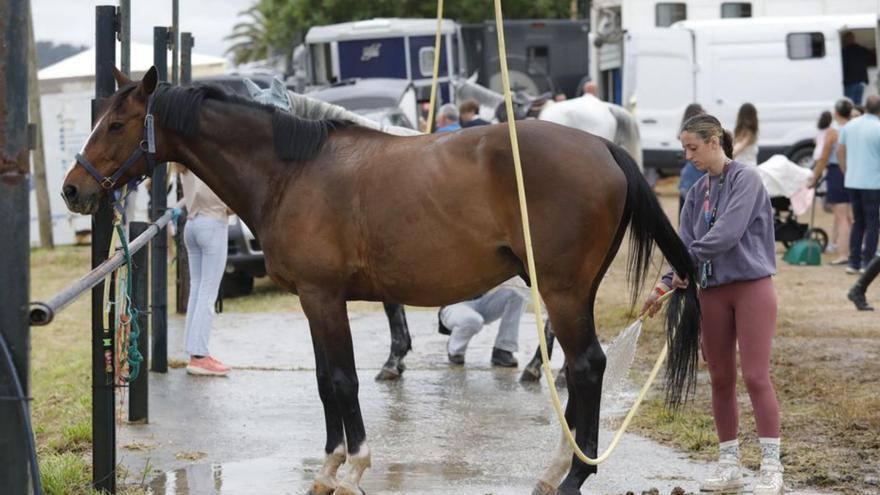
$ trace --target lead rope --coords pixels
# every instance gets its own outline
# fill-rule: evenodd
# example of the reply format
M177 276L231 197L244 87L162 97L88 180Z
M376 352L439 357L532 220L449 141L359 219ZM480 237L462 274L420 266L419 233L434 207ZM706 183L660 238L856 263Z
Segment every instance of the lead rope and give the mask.
M538 279L535 268L523 178L516 130L509 82L503 26L501 0L494 0L496 26L498 41L499 55L506 110L508 117L508 126L512 150L527 258L527 262L531 284L532 300L536 316L541 314L541 305L538 287ZM665 344L635 402L605 452L594 459L589 458L578 446L565 417L564 411L555 386L543 328L543 319L537 316L536 323L542 359L542 365L554 407L568 444L578 458L583 462L590 465L598 465L609 458L625 432L656 378L668 352L668 345ZM674 291L670 291L657 301L663 303ZM637 322L643 321L645 313L641 313ZM443 1L439 0L438 12ZM435 81L436 79L436 61L435 57Z

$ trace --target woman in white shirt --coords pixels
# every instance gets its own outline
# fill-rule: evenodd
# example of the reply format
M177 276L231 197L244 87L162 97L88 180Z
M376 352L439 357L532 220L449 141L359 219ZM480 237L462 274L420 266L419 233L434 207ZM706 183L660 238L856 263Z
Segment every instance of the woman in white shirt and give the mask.
M751 166L757 166L758 158L758 119L756 107L750 103L744 103L740 108L738 112L734 132L734 138L733 159L741 163Z

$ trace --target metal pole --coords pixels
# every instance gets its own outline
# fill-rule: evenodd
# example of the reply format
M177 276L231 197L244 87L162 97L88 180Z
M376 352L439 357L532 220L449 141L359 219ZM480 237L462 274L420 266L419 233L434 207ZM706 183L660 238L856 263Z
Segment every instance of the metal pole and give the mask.
M154 238L151 244L151 271L152 299L151 310L153 358L151 362L151 371L166 373L168 368L167 363L167 234L163 232ZM153 222L165 213L167 205L166 176L167 165L163 163L156 167L152 176L151 185L152 192L150 217ZM167 49L168 27L154 27L154 64L158 72L159 81L167 81Z
M114 333L104 321L104 284L100 283L92 289L92 385L93 485L95 489L111 493L116 491L115 469L116 465L114 357ZM116 39L116 10L114 6L97 6L96 11L96 37L95 98L93 102L93 123L97 120L98 101L114 93L116 84L112 72L115 61ZM102 199L98 212L92 216L92 268L96 267L107 259L112 230L112 210L107 200Z
M183 234L186 223L186 218L184 214L178 221L175 238L176 246L176 314L186 314L190 288L188 257ZM192 70L191 57L194 40L191 33L185 32L180 36L181 52L181 74L180 85L189 85L192 81ZM181 200L183 196L182 183L178 174L176 182L177 199Z
M120 62L120 71L130 77L130 54L131 32L131 11L130 0L119 0L119 22L118 39L121 43Z
M27 142L28 109L27 74L27 2L23 0L0 0L0 89L0 232L4 233L0 238L0 278L4 286L4 295L0 299L0 331L8 346L25 397L29 396L29 328L22 316L29 292L29 156ZM27 446L20 401L5 400L0 402L0 472L4 493L15 495L30 493ZM17 396L12 376L4 364L0 366L0 395Z
M129 411L128 416L129 422L148 423L148 404L149 374L147 370L147 364L149 360L149 343L147 310L149 297L149 278L148 249L143 249L132 255L132 264L129 268L129 272L132 279L132 286L131 303L139 312L137 321L140 332L137 345L144 358L138 377L129 384ZM148 229L148 224L143 222L130 222L129 239L135 239Z
M177 85L179 82L179 29L179 0L172 0L172 24L169 41L172 53L172 71L171 80L172 84Z

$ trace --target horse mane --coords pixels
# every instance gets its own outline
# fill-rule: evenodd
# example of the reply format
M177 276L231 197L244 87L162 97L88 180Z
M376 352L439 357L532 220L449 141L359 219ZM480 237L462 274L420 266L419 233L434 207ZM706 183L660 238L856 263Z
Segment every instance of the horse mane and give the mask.
M242 106L270 114L272 126L275 151L279 158L288 161L299 161L311 159L318 153L332 131L338 128L350 126L350 122L338 120L314 120L301 118L270 105L260 103L230 92L217 85L211 84L197 84L189 86L173 86L167 83L160 83L154 92L153 111L160 124L169 129L189 137L198 135L202 103L206 100L212 100L228 104Z

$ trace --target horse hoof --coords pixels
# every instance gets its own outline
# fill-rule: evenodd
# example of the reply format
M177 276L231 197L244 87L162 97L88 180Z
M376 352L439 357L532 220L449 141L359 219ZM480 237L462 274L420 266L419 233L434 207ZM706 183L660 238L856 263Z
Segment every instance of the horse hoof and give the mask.
M382 368L376 376L375 379L377 381L393 381L398 379L401 377L402 371L400 368Z
M332 495L365 495L365 492L361 488L353 486L345 482L341 482Z
M539 480L536 485L531 494L532 495L553 495L556 491L555 487L552 486L543 480Z
M540 368L533 368L528 366L524 368L524 369L520 377L520 382L524 383L535 382L539 381L541 376Z
M333 494L337 487L335 483L332 485L323 480L315 480L307 495L329 495Z
M555 385L557 389L565 389L567 386L567 382L565 374L561 372L557 376L555 380Z

